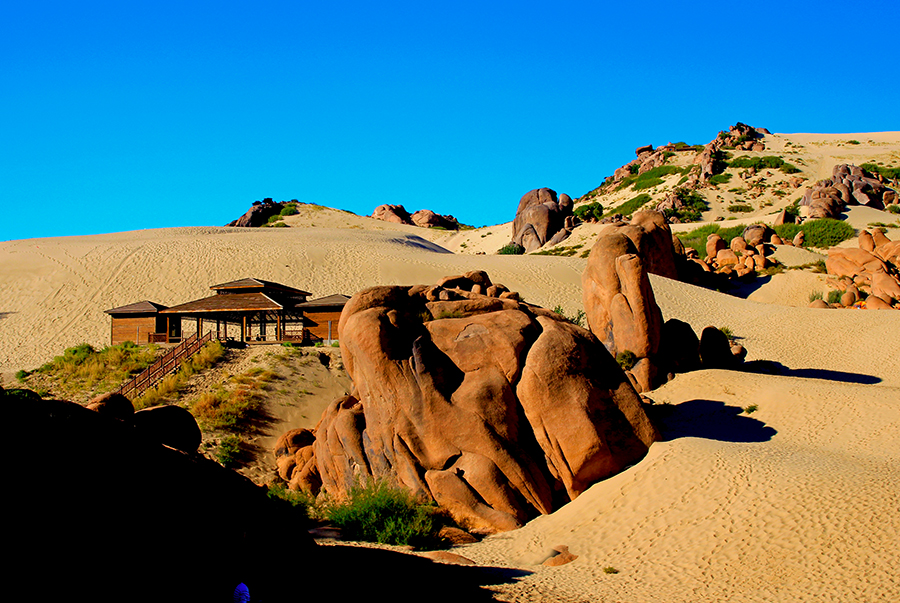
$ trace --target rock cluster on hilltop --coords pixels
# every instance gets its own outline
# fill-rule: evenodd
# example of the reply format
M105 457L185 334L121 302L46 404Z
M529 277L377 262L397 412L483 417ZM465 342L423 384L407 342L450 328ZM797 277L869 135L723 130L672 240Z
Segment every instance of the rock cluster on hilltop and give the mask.
M564 194L557 195L556 191L548 188L530 190L520 200L513 222L511 243L520 246L527 252L535 251L545 245L554 245L566 239L574 228L573 207L574 203L568 195Z
M859 248L837 247L830 249L825 263L827 271L830 276L829 283L842 292L840 305L846 307L858 305L870 309L889 309L893 307L900 308L900 241L891 241L878 229L871 231L863 230L858 237ZM828 306L821 299L816 306L821 307ZM864 300L864 305L857 303Z
M838 218L847 205L863 205L882 210L889 205L898 203L898 196L896 192L884 185L882 176L874 175L858 166L846 164L834 165L832 178L819 181L807 189L800 202L800 206L808 208L808 217L813 219L824 218Z
M260 201L254 201L250 209L241 217L227 224L227 226L234 227L260 227L267 223L270 218L279 214L284 209L288 202L277 202L270 198L267 198Z
M410 225L428 228L441 228L449 230L458 230L460 226L457 220L451 215L441 215L427 209L419 210L410 215L403 205L396 205L384 204L375 208L371 217L376 219L393 223Z
M552 512L584 491L588 486L641 459L658 435L642 409L640 398L610 354L590 332L572 324L556 313L518 301L518 295L492 282L484 272L445 278L435 286L375 287L357 293L345 307L339 327L340 348L355 388L352 394L335 402L326 410L314 433L296 431L279 443L279 469L292 486L315 492L322 486L330 495L341 496L361 478L386 478L445 508L461 526L480 533L514 529L537 515Z

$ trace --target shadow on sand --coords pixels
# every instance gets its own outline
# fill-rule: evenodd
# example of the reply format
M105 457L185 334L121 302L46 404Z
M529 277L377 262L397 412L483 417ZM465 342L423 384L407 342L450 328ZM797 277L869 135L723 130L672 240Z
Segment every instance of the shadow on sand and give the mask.
M779 375L812 379L818 379L859 384L877 384L883 380L877 376L824 369L791 369L775 361L759 360L744 363L741 367L742 371L758 374Z
M699 399L684 402L677 405L656 405L648 407L649 413L661 432L664 442L684 437L695 437L728 442L762 442L770 440L777 432L774 428L767 426L762 422L743 413L743 409L716 401Z

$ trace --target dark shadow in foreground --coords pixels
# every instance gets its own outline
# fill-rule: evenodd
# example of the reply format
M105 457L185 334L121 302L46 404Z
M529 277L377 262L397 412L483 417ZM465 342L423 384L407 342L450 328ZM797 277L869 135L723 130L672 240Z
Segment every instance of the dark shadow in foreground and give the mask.
M741 371L759 374L779 375L812 379L817 379L860 384L877 384L883 380L878 377L864 374L824 369L791 369L778 362L765 360L745 362L741 367Z
M663 404L644 407L660 431L665 442L684 437L695 437L728 442L761 442L768 441L777 433L775 429L745 414L743 409L716 401L699 399L687 401L676 405Z

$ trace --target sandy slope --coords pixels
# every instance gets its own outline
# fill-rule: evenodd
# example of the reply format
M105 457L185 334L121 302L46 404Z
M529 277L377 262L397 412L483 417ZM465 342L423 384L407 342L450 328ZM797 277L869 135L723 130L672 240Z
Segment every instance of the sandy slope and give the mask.
M459 551L479 563L528 569L533 574L500 588L504 600L525 601L900 601L900 586L895 569L900 563L900 353L897 344L900 319L890 311L812 310L803 306L811 287L822 285L822 276L791 270L740 299L654 276L650 280L665 317L686 320L698 331L707 325L728 326L748 349L750 361L771 360L780 375L709 371L683 375L649 395L658 403L674 404L662 425L666 441L655 444L646 459L624 473L595 486L560 512ZM251 275L307 289L315 296L354 292L369 285L430 283L445 275L485 268L494 280L519 291L530 302L572 313L581 308L580 276L586 260L575 257L473 255L493 252L509 240L509 224L451 233L387 224L337 211L307 206L282 229L186 228L0 243L0 367L8 384L15 369L34 368L69 346L86 341L102 347L108 340L109 318L103 310L146 299L170 305L208 295L210 285ZM843 140L895 143L894 135L782 135L796 144L823 149L831 156L864 152ZM554 569L538 565L554 545L567 545L579 559ZM780 260L790 266L815 261L815 253L784 249ZM853 209L848 216L857 228L892 216ZM598 226L580 227L566 244L590 246ZM749 416L740 409L756 404L759 410ZM604 566L617 568L618 574L603 573Z

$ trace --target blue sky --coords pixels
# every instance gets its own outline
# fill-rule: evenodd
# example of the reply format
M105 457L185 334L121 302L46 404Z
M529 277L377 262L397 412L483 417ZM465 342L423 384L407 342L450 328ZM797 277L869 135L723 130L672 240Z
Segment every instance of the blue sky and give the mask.
M5 2L0 9L0 203L0 240L99 233L173 226L222 225L240 216L257 199L300 200L368 214L383 202L455 215L463 223L482 225L511 221L519 198L530 189L546 186L576 197L596 187L643 144L704 143L738 120L776 132L857 132L899 130L900 85L893 70L900 3L777 2L732 3L476 2L144 2L35 2Z

